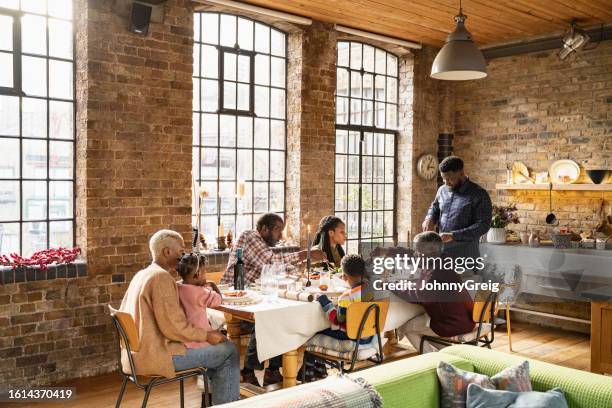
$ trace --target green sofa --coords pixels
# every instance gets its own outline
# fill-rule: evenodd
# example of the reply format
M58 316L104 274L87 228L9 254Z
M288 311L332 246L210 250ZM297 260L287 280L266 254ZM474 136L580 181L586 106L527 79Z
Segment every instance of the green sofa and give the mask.
M458 345L445 348L439 352L426 354L389 363L350 374L351 376L364 378L379 392L382 397L385 408L439 408L440 389L436 373L437 364L442 360L452 364L459 368L492 376L506 367L520 363L526 359L530 362L530 374L533 387L535 391L545 391L558 386L563 390L570 408L612 408L612 377L592 373L568 368L523 357L468 345Z

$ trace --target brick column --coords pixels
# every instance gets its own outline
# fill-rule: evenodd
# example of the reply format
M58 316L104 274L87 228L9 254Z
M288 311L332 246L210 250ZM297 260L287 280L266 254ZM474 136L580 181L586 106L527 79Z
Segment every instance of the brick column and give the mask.
M287 222L294 238L304 246L306 242L306 224L310 224L314 233L321 217L334 213L335 132L336 46L337 35L332 25L316 21L302 32L289 35L288 97L288 128L287 191L286 196Z
M400 114L398 150L397 158L398 162L398 195L396 203L398 242L405 242L410 232L410 239L421 230L421 225L427 210L437 191L436 179L429 181L423 180L416 174L416 162L421 155L430 153L437 157L437 138L439 132L453 133L453 110L454 96L447 82L430 78L431 65L438 51L430 46L400 57Z

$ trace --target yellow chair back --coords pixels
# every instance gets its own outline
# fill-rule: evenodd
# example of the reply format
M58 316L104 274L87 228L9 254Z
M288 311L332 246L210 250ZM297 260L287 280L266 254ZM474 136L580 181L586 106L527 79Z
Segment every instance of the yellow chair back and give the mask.
M132 352L138 352L140 347L139 340L138 331L134 321L132 317L129 313L119 311L115 309L108 305L109 310L112 317L115 318L123 330L124 332ZM124 340L120 332L119 335L122 349L125 348Z
M389 301L378 301L374 302L355 302L349 305L347 309L347 335L350 339L357 340L360 325L369 307L373 305L378 305L379 311L380 309L378 324L381 331L383 331L389 307ZM365 323L361 336L363 338L372 336L376 334L376 328L375 321L376 315L374 307L372 308Z

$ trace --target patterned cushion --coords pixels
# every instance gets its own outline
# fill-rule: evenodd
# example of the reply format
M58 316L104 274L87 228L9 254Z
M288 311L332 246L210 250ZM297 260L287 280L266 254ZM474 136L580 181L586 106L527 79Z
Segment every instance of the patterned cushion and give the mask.
M525 361L518 365L510 366L490 378L497 390L501 390L517 392L528 392L533 390L530 379L529 368L529 361Z
M467 387L471 384L477 384L484 388L495 389L495 387L488 376L472 372L465 371L443 361L440 361L437 369L437 373L441 388L441 395L440 408L466 408Z
M472 341L476 339L478 325L471 332L464 334L456 336L451 337L447 338L454 341L463 342L468 342ZM480 335L483 336L489 334L491 331L491 323L484 323L481 330Z
M356 342L352 340L341 340L322 334L315 334L306 344L306 351L315 352L349 360L352 359L352 355L356 345ZM372 357L378 353L378 341L374 336L371 343L359 345L357 360L365 360ZM383 347L386 344L387 338L381 338Z

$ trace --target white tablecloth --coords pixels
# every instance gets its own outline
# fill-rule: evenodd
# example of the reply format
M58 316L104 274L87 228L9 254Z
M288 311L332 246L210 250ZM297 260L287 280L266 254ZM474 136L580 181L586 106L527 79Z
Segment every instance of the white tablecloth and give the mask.
M245 306L239 306L233 307L237 310L253 313L255 320L255 332L257 340L257 352L259 360L263 361L275 356L297 349L316 333L331 326L319 302L304 302L280 298L271 300L265 297L261 303ZM384 330L388 331L397 328L420 313L424 310L419 306L395 299L392 295Z

